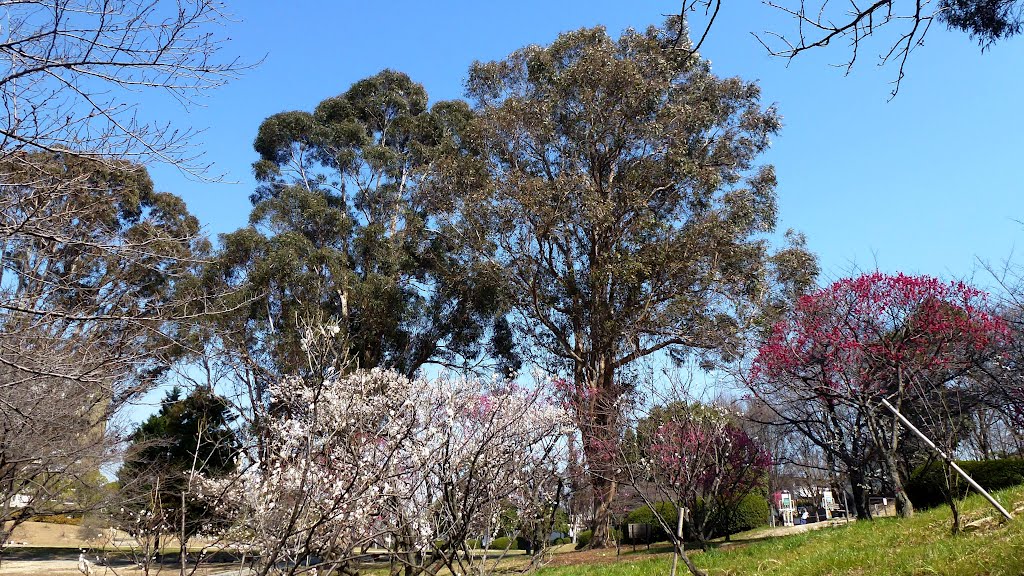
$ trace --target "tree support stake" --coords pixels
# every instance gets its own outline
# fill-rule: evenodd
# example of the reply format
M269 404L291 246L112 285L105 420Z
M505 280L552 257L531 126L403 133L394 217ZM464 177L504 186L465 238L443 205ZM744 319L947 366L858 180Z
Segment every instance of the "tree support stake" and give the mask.
M1013 520L1013 516L984 489L975 481L950 457L927 437L893 406L887 399L883 398L880 402L891 411L902 423L922 440L975 489L979 493L984 497L1008 520Z

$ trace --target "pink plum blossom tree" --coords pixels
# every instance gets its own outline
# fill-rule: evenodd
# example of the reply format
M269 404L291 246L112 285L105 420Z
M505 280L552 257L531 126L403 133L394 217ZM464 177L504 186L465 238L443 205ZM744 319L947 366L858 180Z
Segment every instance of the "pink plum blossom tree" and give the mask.
M765 482L772 459L765 449L748 436L734 421L734 416L725 408L715 404L707 405L677 401L665 407L654 410L638 424L638 445L634 455L623 459L624 481L633 488L648 507L674 546L675 553L695 576L703 574L684 552L684 536L696 539L704 548L709 539L712 522L731 511L750 492ZM682 510L683 518L671 518L665 513L670 510L677 514ZM655 504L669 502L670 508Z

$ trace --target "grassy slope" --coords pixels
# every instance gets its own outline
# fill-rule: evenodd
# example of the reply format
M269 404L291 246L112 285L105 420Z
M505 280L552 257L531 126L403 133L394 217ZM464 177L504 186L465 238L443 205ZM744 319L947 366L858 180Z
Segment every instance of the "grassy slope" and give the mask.
M947 507L918 513L910 520L885 519L764 540L692 555L695 562L713 576L749 574L799 576L822 575L904 575L995 576L1024 575L1024 510L1016 514L1017 521L1003 524L994 522L976 531L955 537L949 535L950 513ZM585 574L601 574L611 576L643 576L668 573L669 557L631 554L614 564L597 566L586 564L553 568L542 571L542 576L581 576ZM980 497L972 496L965 503L965 521L969 522L987 516L996 517L997 513ZM997 498L1011 509L1024 507L1024 486L998 493Z

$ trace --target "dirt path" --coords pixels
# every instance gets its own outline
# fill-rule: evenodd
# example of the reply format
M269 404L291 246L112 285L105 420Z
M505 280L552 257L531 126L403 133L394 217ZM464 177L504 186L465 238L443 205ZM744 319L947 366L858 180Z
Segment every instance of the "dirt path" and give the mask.
M79 569L77 560L5 560L0 567L0 576L16 576L45 574L52 576L84 576ZM142 570L133 566L118 566L115 570L108 567L93 565L91 576L136 576L144 574ZM212 566L199 568L195 576L238 576L239 572L238 567ZM177 567L168 566L161 569L151 568L150 575L163 575L168 576L180 574ZM249 574L247 570L242 574Z
M34 560L5 560L0 567L0 574L6 575L39 574L48 574L60 576L81 576L81 572L77 568L77 562L66 560L54 560L50 561Z
M730 540L734 541L755 540L770 537L791 535L829 527L845 525L848 522L844 519L834 519L834 520L791 526L783 526L758 530L739 537L734 537Z

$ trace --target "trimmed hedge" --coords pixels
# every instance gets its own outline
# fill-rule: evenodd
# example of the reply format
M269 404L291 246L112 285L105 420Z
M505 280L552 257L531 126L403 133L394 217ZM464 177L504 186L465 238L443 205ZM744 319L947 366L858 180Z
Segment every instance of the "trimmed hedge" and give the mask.
M576 551L585 548L590 542L593 536L592 530L586 530L577 534L577 538ZM621 529L617 528L612 528L610 535L611 539L621 543L623 540L623 533Z
M678 510L671 502L658 502L654 504L654 508L644 505L633 510L627 515L622 527L623 533L628 535L628 524L645 524L650 526L651 533L649 538L652 542L666 540L668 539L668 535L662 527L655 513L659 516L671 527L677 526L678 518ZM626 543L633 543L627 536L622 542ZM640 538L637 543L645 542L647 539Z
M649 506L642 506L633 510L626 516L626 524L648 524L656 527L661 526L655 514L656 513L670 526L675 526L678 521L678 510L672 503L666 502L659 502L654 505L653 511Z
M488 550L518 550L516 543L507 537L500 537L493 540L488 546Z
M707 528L711 538L737 533L766 525L769 520L771 512L767 498L757 492L752 492L743 498L733 509L720 512L709 521ZM625 524L649 524L652 528L651 541L667 540L668 536L662 528L654 514L655 510L673 528L678 521L678 512L675 506L667 502L660 502L655 504L653 512L649 506L638 507L627 515ZM695 514L703 514L703 507L699 506Z
M733 509L723 513L721 518L716 521L712 531L716 536L724 536L757 528L768 524L771 512L767 499L761 495L754 492L745 496Z
M487 549L496 550L504 550L509 541L508 537L504 537L493 540ZM526 537L518 536L510 550L526 550ZM471 539L466 542L467 549L482 549L483 547L480 540L476 539ZM563 537L555 540L550 544L555 545L560 545L573 543L571 537Z
M1005 459L981 461L956 461L960 467L986 490L996 490L1024 484L1024 458L1007 458ZM918 467L913 473L905 488L907 494L915 508L924 509L945 504L948 493L941 462L934 462L930 465ZM955 498L963 498L971 488L958 474L954 488Z
M51 515L38 515L30 517L31 521L54 524L78 526L82 524L83 517L79 516L72 516L57 514Z

